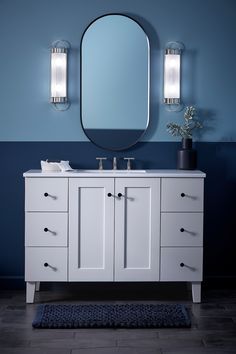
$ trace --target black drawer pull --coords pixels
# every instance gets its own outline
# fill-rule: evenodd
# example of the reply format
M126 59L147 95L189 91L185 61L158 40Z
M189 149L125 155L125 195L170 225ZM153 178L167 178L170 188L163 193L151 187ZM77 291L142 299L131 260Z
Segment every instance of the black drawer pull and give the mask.
M118 193L118 196L119 198L122 197L122 193Z
M112 193L108 193L107 196L110 197L112 196Z
M181 197L185 197L185 193L181 193Z
M49 232L53 235L57 235L57 232L51 230L46 227L44 228L44 232Z
M180 232L184 232L185 230L186 229L182 228L181 227Z
M55 200L57 199L57 196L54 196L46 192L44 194L45 197L49 197Z
M52 270L56 272L58 270L57 267L50 265L46 262L44 263L44 267L48 267Z
M185 265L185 264L181 262L180 265L180 267L184 267Z

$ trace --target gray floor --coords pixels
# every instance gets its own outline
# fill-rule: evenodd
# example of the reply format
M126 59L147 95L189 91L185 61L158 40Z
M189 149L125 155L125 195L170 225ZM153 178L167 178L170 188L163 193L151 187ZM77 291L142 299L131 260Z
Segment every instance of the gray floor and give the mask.
M118 285L94 284L59 284L51 285L43 284L40 291L36 296L36 303L31 305L25 305L25 294L23 290L13 291L0 291L0 354L111 354L115 353L124 354L190 353L194 354L209 353L236 353L236 290L203 290L203 304L192 304L189 290L185 284L133 285L122 284ZM188 329L80 329L67 330L32 329L31 323L34 317L37 304L42 303L125 303L133 301L151 303L185 303L190 310L192 321L192 327Z

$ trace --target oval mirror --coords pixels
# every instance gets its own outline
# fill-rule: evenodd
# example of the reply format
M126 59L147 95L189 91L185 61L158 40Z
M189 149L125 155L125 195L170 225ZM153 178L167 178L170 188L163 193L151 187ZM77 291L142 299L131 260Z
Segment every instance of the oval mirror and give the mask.
M81 118L84 131L88 138L98 146L111 150L122 150L134 145L145 131L148 125L149 119L149 41L147 36L141 26L135 21L127 16L118 14L102 16L91 23L84 32L81 42Z

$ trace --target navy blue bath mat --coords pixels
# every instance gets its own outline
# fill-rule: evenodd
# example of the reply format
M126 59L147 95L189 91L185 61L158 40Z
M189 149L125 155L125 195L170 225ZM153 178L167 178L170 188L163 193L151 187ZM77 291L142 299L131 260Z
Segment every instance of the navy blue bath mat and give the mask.
M144 328L167 327L171 328L186 327L190 327L191 324L189 315L185 306L178 304L108 304L76 305L46 304L38 306L35 319L32 324L34 328Z

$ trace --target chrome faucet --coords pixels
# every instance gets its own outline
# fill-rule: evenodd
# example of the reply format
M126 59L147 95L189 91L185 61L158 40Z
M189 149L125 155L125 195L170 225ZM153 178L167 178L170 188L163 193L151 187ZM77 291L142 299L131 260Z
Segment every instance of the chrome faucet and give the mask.
M127 160L127 170L131 170L131 160L135 160L135 158L130 157L126 158L125 156L124 160Z
M103 170L103 161L107 159L106 157L96 157L96 160L99 160L99 165L98 169L101 170Z
M113 157L113 170L117 170L117 158L115 157Z

